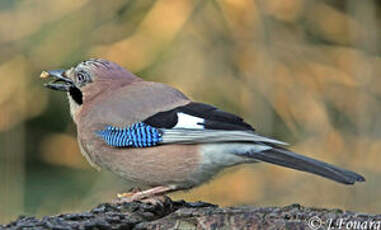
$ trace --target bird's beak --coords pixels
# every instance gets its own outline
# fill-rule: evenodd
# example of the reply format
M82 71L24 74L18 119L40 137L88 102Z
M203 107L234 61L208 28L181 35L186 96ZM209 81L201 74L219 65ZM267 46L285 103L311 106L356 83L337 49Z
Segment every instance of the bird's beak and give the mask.
M74 87L74 82L65 75L65 70L60 69L60 70L43 71L41 74L41 78L47 78L52 77L55 79L46 84L45 82L44 86L50 89L68 92L73 85Z

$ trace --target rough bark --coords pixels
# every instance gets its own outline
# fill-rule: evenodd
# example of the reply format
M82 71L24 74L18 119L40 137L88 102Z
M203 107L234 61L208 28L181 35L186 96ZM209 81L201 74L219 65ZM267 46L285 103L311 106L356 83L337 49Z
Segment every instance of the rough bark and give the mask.
M32 217L20 217L15 221L0 227L0 229L55 229L59 230L70 229L185 229L189 230L194 229L314 229L340 229L380 229L381 221L381 215L371 215L335 209L326 209L308 208L295 204L284 207L239 207L221 208L215 205L201 202L195 203L188 203L184 201L174 201L167 199L160 205L155 205L137 202L127 203L109 203L101 204L97 207L91 210L80 213L64 214L56 216L50 216L39 219Z

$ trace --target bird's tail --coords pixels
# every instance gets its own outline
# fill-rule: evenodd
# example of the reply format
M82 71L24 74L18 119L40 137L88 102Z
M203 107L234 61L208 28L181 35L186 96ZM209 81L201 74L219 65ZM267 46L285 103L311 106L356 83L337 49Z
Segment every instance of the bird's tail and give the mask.
M288 150L284 148L274 146L272 149L260 152L255 152L248 154L248 156L256 159L262 161L286 167L307 172L315 174L335 181L340 183L347 184L353 184L356 182L360 182L365 181L364 177L354 172L334 166L330 164L317 160L295 153Z

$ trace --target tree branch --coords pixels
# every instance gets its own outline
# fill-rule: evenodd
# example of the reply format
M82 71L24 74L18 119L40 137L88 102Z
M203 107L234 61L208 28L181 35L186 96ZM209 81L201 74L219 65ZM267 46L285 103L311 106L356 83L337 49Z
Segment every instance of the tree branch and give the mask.
M137 202L127 203L109 203L101 204L92 210L80 213L66 214L62 214L57 216L43 217L41 220L34 217L20 217L15 221L0 227L6 229L188 229L270 229L311 229L315 230L320 229L334 229L368 229L380 229L381 221L381 215L369 215L335 209L326 209L308 208L295 204L284 207L267 207L263 208L257 207L242 207L220 208L215 205L201 202L195 203L190 203L183 201L173 201L168 198L160 205L155 205Z

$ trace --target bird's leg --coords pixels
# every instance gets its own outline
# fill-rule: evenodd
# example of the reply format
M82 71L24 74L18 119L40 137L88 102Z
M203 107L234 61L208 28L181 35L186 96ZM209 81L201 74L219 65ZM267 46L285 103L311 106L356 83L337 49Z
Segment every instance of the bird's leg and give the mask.
M176 190L174 186L158 186L156 187L135 193L131 198L133 201L145 199L146 198L150 198L150 197L162 195L170 191Z
M142 191L143 190L138 187L133 187L126 193L118 193L117 196L119 198L128 198L132 196L137 193Z
M172 191L176 190L176 186L159 186L146 190L133 193L130 193L118 194L118 198L123 202L127 202L140 201L157 196L159 196L169 192Z

